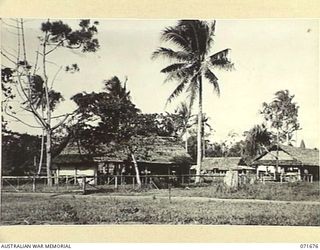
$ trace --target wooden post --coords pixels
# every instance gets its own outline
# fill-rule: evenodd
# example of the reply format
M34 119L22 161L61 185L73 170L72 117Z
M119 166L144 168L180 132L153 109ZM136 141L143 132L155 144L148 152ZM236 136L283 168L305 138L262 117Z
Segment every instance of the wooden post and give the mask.
M96 167L94 170L94 185L98 185L98 170Z
M171 204L171 184L169 184L169 201Z
M87 177L83 176L82 181L82 194L85 195L86 193L86 178Z
M57 174L57 183L55 184L59 185L59 183L60 177L59 179L60 175L60 168L59 166L56 172Z
M117 189L118 185L118 177L119 176L115 175L115 189Z
M33 184L32 189L34 193L36 190L36 185L35 176L33 176Z
M133 176L132 178L133 188L135 188L135 177Z
M56 187L56 191L60 190L59 189L59 172L57 172L56 177L56 184L55 182Z
M3 185L2 178L2 164L0 164L0 223L2 223L2 183Z
M74 179L74 185L78 184L77 183L77 168L75 168Z

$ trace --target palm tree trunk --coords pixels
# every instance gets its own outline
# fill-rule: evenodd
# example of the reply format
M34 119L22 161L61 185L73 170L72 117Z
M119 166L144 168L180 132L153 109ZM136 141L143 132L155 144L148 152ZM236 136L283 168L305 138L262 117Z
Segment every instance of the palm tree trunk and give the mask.
M137 162L133 153L132 152L131 156L135 170L136 174L136 179L139 189L141 186L141 181L139 171Z
M276 176L278 172L279 164L279 128L277 128L277 143L276 158L276 165L275 174L275 178L276 180Z
M199 104L198 109L199 107L198 114L198 120L197 139L197 165L196 174L195 183L199 183L200 181L201 166L202 160L202 125L203 127L202 120L202 79L201 74L198 79L199 83Z
M188 152L188 133L186 130L185 137L186 137L185 140L185 150L187 154Z

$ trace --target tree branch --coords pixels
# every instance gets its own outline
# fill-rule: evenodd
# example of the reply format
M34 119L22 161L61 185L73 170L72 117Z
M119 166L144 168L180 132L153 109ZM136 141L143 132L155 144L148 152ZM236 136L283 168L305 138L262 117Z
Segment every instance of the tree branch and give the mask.
M41 128L43 127L39 127L32 125L31 125L25 122L19 118L13 115L8 112L6 107L5 106L4 110L7 115L13 118L17 121L22 123L30 127L35 128Z
M16 65L16 62L11 59L5 54L1 51L1 53L0 51L1 55L5 56L4 57L15 65Z
M68 118L69 116L75 114L76 112L75 111L72 113L65 114L65 115L64 119L54 126L52 127L52 131L53 131L63 124Z
M63 42L67 39L64 39L62 40L58 43L56 44L54 48L48 51L47 51L45 55L47 55L54 51L55 50L62 44L63 44ZM47 44L50 45L52 44Z
M29 104L33 114L34 114L37 119L38 117L38 119L42 125L42 126L46 128L47 126L47 124L42 117L41 117L33 106L31 101L27 94L24 90L23 86L22 85L20 76L18 74L17 80L18 78L18 82L20 85L20 87L28 103Z
M20 28L14 25L6 23L2 18L1 21L1 22L6 25L10 27L17 28L15 29L20 29Z
M52 90L53 84L61 70L62 70L62 66L60 66L60 67L54 76L51 83L50 89Z

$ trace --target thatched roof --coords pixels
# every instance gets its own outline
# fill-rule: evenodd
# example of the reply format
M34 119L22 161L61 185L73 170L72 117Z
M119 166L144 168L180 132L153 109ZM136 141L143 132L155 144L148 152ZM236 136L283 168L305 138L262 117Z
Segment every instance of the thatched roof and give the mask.
M242 164L242 160L241 157L206 157L208 158L204 158L202 162L202 170L209 171L211 171L215 169L222 170L226 170L224 171L231 170L236 170L242 168L238 165Z
M134 155L138 162L167 164L171 164L183 158L191 159L191 157L186 153L179 140L173 137L162 137L158 136L150 137L144 137L140 136L132 139L128 144L130 147L134 147ZM59 163L82 162L85 160L90 160L108 162L120 162L128 160L129 151L123 146L114 144L106 145L99 145L99 153L91 154L77 141L71 141L54 160L54 162ZM133 146L136 142L139 146Z
M302 165L307 166L319 166L319 150L315 149L302 148L284 145L279 145L279 159L278 164L281 166L298 166ZM269 151L257 157L253 163L255 165L276 165L276 154L277 146L273 145L268 149Z

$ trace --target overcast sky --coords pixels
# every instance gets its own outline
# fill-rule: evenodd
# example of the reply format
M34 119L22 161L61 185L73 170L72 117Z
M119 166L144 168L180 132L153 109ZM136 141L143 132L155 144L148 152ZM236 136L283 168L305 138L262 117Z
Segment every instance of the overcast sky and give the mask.
M319 137L319 33L317 20L288 19L284 20L264 20L217 20L215 39L212 53L227 48L231 48L231 59L235 65L235 70L226 72L217 70L215 73L219 79L221 93L220 97L213 93L211 86L204 82L204 112L211 118L210 122L215 131L212 137L212 141L220 141L225 139L230 131L240 134L262 121L259 112L262 102L271 102L276 91L288 89L300 107L299 112L299 121L303 130L298 132L298 143L303 138L307 147L318 147ZM84 91L89 92L100 91L103 86L102 81L116 75L122 80L128 75L128 88L131 92L133 102L145 113L173 111L183 98L179 98L169 106L165 107L166 100L176 86L174 82L163 84L165 76L159 71L170 62L160 59L151 61L151 54L157 47L169 45L160 42L160 33L164 28L175 24L176 20L99 20L97 37L101 47L98 52L91 54L72 53L62 49L51 55L50 73L52 77L58 69L57 65L65 65L77 62L80 68L80 72L73 74L60 73L53 87L64 95L66 101L57 108L56 115L72 111L76 106L68 99L75 94ZM33 61L35 57L35 51L38 45L37 37L41 21L32 19L26 21L26 36L29 61ZM16 42L13 34L9 33L6 26L2 24L2 47L14 49ZM15 131L35 133L40 131L33 130L12 121L9 126ZM73 20L65 20L73 26L77 23ZM27 114L21 114L27 120L32 119ZM8 63L3 59L2 64Z

